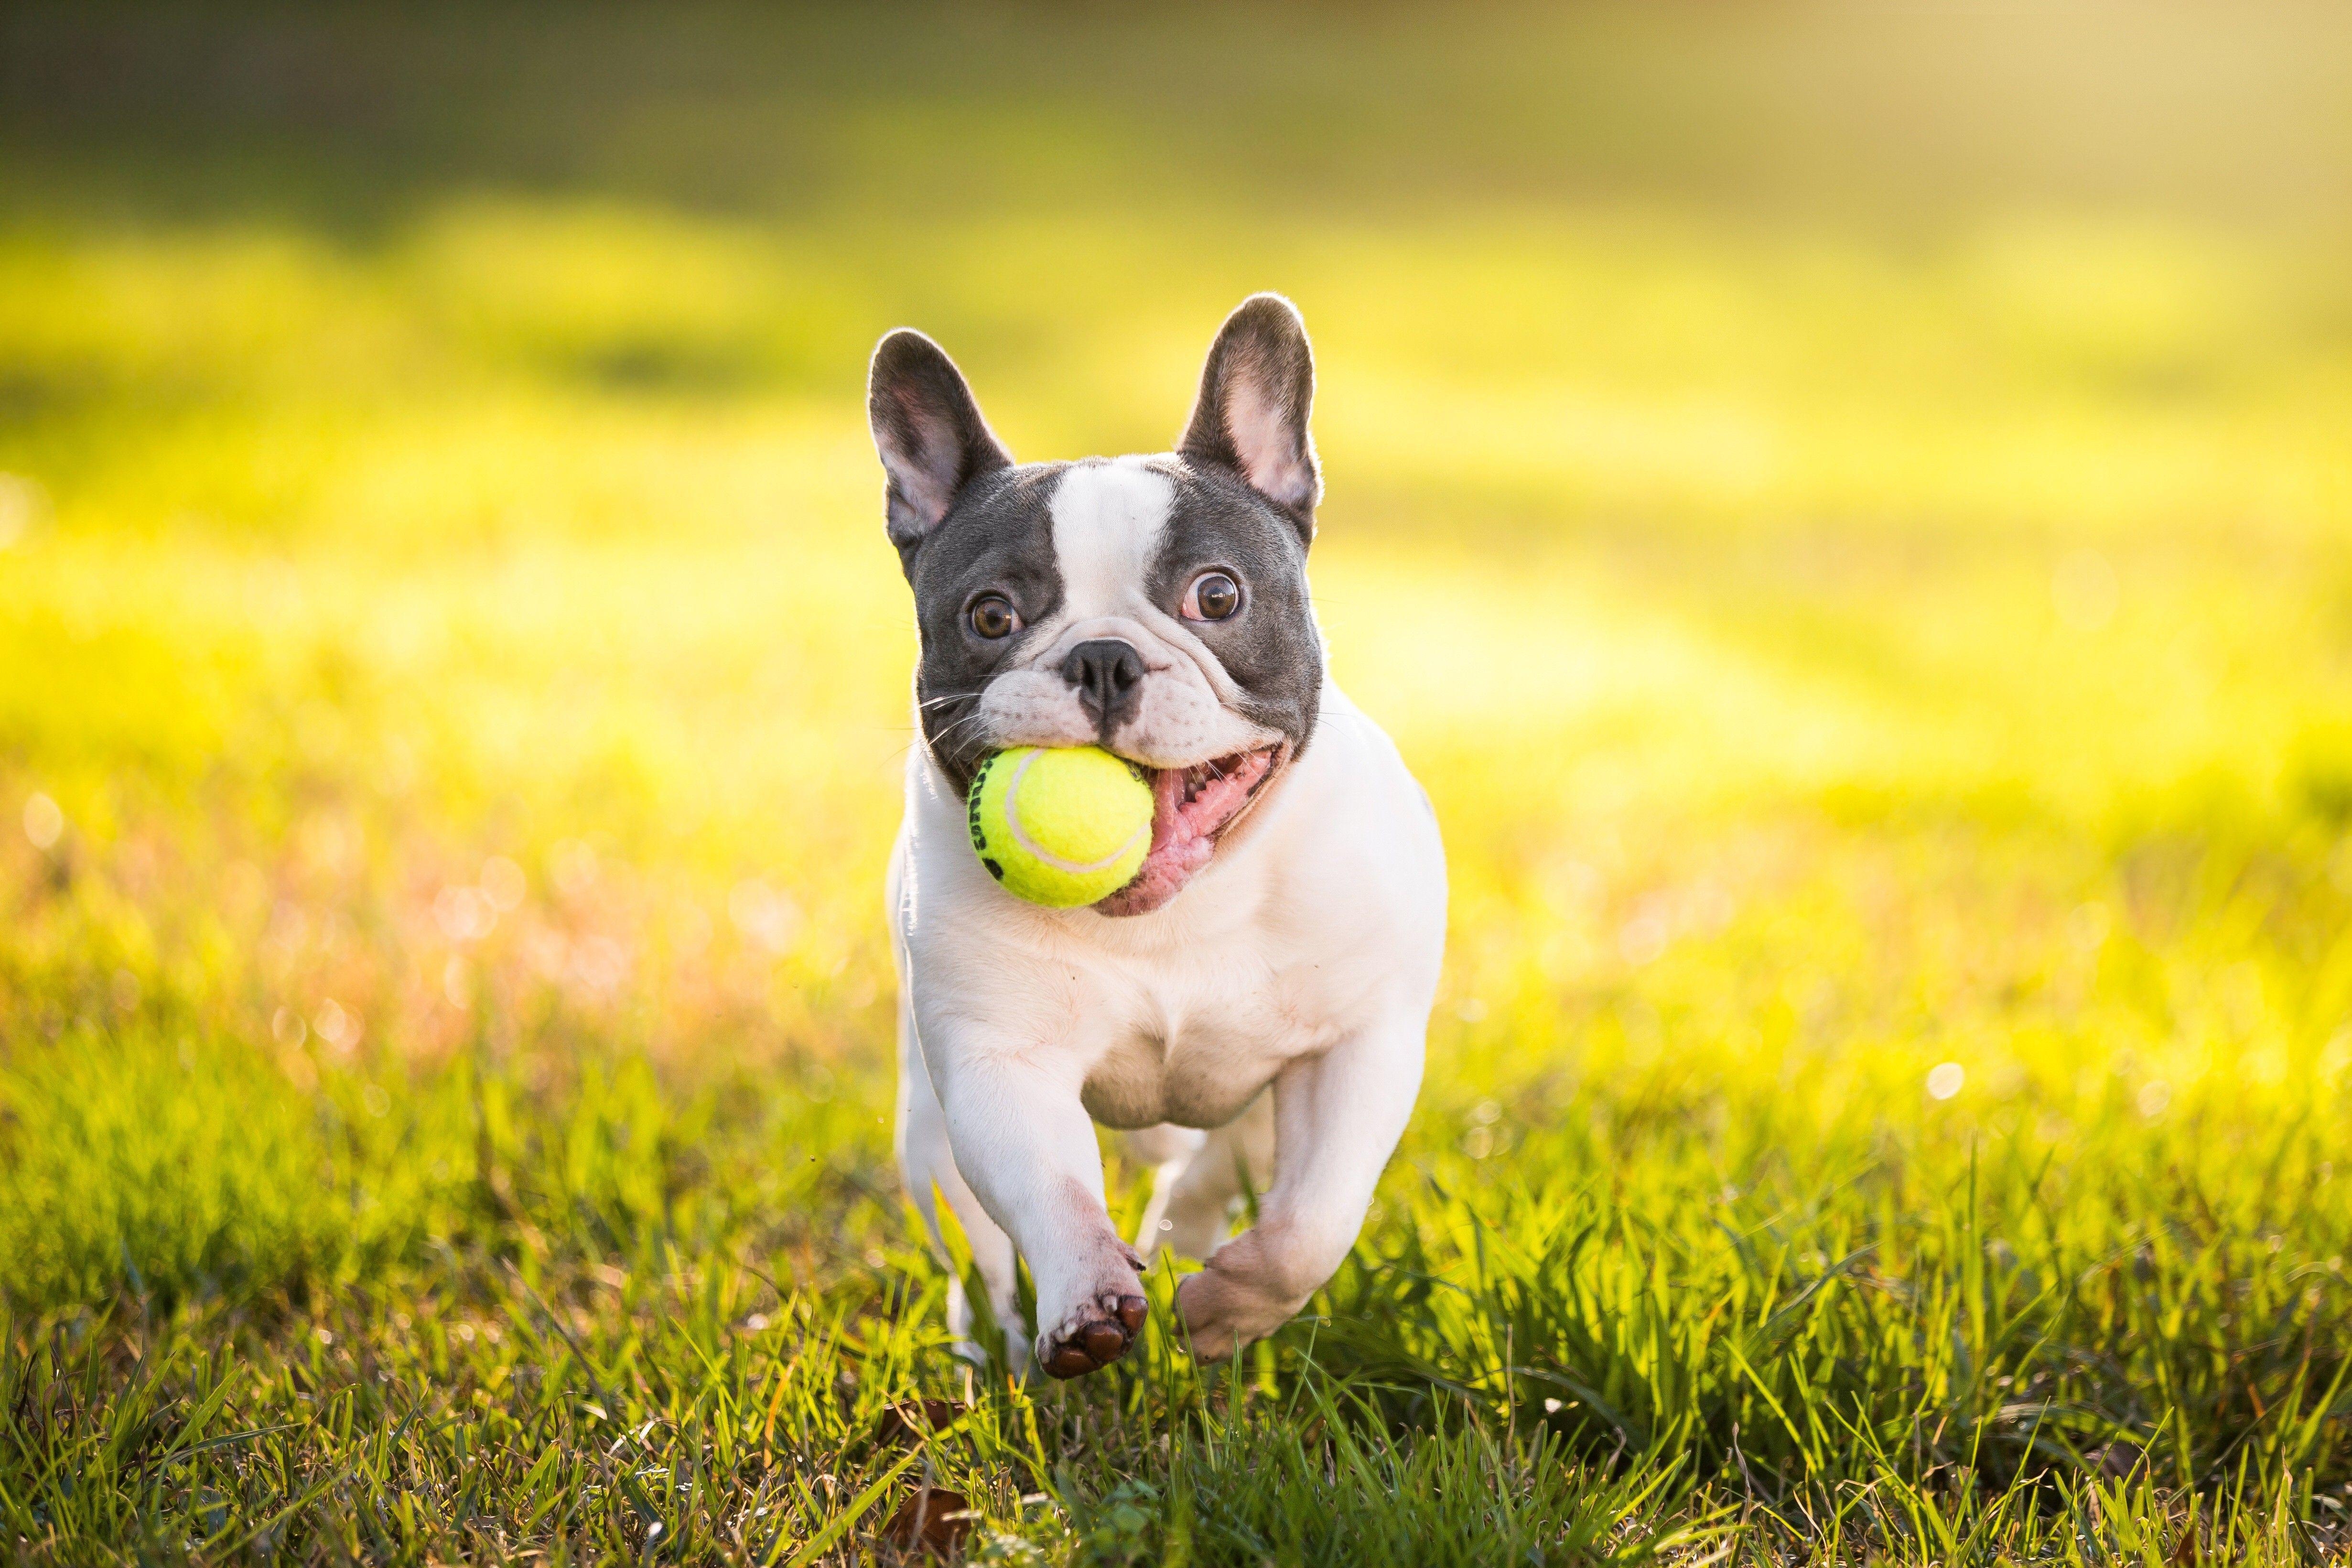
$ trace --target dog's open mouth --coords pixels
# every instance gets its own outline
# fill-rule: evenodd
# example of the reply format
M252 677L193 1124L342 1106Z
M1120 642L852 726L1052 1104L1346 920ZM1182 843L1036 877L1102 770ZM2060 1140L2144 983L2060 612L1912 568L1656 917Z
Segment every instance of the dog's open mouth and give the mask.
M1151 845L1142 866L1131 882L1092 906L1100 913L1115 916L1138 915L1163 906L1212 859L1219 838L1234 824L1279 769L1287 748L1278 745L1236 753L1190 767L1150 770L1154 801Z

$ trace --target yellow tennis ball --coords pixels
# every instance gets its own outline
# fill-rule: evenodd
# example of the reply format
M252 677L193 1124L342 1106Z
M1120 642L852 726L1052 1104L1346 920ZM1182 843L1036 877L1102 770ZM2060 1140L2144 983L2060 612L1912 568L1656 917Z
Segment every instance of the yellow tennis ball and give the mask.
M1135 766L1096 747L1017 747L996 753L981 765L967 796L971 842L984 868L1014 895L1051 908L1090 905L1131 881L1150 849L1154 806L1152 790Z

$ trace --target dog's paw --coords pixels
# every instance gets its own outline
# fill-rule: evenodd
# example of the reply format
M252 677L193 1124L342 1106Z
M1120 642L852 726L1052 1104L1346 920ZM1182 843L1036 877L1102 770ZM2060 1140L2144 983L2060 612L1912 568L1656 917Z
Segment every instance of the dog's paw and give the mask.
M1196 1359L1230 1359L1240 1348L1279 1329L1304 1306L1321 1279L1303 1278L1261 1234L1250 1231L1219 1249L1202 1269L1181 1279L1176 1302Z
M1037 1337L1037 1363L1049 1376L1066 1380L1094 1372L1119 1359L1138 1339L1148 1316L1148 1302L1139 1290L1118 1289L1102 1291L1080 1303L1060 1324Z

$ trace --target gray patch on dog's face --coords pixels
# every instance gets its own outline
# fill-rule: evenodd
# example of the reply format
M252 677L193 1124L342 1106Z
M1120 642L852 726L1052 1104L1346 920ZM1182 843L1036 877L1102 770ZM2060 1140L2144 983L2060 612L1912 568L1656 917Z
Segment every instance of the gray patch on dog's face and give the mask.
M1294 755L1307 744L1318 716L1324 668L1322 647L1309 603L1306 575L1306 545L1296 522L1234 474L1220 468L1193 466L1179 459L1165 469L1176 482L1176 497L1149 581L1150 597L1174 613L1192 582L1205 571L1221 568L1242 585L1242 607L1224 621L1181 623L1209 648L1238 690L1237 707L1252 721L1287 737Z
M988 682L1048 637L1063 602L1063 581L1053 546L1051 495L1068 464L1042 462L1000 470L970 485L943 521L911 552L907 570L916 603L920 649L916 689L922 730L933 755L961 790L967 788L982 760L1003 744L981 721L978 703ZM971 627L970 610L974 602L990 592L1005 595L1021 617L1023 630L999 640L984 639Z
M924 736L940 767L963 789L987 754L1012 743L1071 744L1100 740L1152 765L1180 765L1285 738L1295 754L1313 733L1324 667L1305 584L1305 545L1292 520L1230 472L1165 458L1016 467L978 480L913 553L910 567L922 646L917 689ZM1126 637L1152 668L1137 721L1106 738L1096 735L1060 666L1070 642L1097 634ZM1222 623L1183 619L1180 608L1193 580L1210 569L1229 573L1242 587L1242 607ZM981 637L970 622L974 602L1001 593L1021 616L1022 630L1000 640ZM1199 670L1202 651L1221 674L1215 692ZM1064 549L1082 548L1080 560L1064 561L1055 547L1058 512ZM1085 489L1060 493L1082 473ZM1074 571L1085 604L1072 602Z

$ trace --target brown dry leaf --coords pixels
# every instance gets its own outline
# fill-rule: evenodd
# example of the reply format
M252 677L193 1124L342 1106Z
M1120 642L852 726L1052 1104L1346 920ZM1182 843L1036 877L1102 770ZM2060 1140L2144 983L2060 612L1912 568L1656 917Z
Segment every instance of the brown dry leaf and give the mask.
M925 1486L908 1499L885 1525L883 1534L887 1542L902 1552L911 1552L919 1549L929 1555L945 1556L956 1552L973 1525L968 1499L959 1491Z

